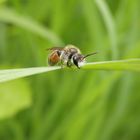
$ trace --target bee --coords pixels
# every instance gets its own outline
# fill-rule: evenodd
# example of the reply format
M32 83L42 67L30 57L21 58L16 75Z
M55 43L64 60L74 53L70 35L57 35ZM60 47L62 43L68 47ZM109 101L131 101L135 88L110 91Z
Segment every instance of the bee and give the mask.
M98 52L89 53L91 54L83 55L80 50L80 49L73 45L66 45L66 46L62 48L63 47L53 47L46 50L50 50L51 52L48 57L48 63L50 66L59 65L63 67L64 66L71 67L75 65L78 69L79 68L85 63L85 58L92 55L96 54Z

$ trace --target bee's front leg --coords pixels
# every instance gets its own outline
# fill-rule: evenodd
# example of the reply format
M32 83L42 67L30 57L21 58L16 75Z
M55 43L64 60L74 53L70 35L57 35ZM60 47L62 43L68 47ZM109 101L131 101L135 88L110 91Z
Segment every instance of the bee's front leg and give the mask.
M67 61L67 67L71 67L72 65L70 61Z

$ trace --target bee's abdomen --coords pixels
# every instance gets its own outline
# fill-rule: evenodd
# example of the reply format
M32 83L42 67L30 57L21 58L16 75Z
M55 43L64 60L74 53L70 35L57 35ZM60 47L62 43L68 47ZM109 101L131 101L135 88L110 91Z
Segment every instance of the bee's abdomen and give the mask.
M48 64L51 66L53 66L57 64L60 60L60 58L57 52L53 52L53 54L52 52L48 58Z

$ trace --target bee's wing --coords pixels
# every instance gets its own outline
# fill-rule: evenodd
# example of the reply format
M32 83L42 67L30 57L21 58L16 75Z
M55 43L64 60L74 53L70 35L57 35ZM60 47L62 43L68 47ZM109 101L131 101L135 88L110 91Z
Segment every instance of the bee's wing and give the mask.
M53 51L57 50L61 51L65 48L62 47L51 47L53 48L48 48L45 50L50 51L48 50Z

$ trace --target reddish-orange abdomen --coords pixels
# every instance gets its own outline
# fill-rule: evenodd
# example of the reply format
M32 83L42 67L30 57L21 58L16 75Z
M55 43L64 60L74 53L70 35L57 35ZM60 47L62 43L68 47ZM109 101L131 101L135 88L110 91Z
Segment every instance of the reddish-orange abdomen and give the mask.
M60 58L57 52L55 51L53 52L49 55L48 60L49 65L51 65L52 66L57 64L60 60Z

